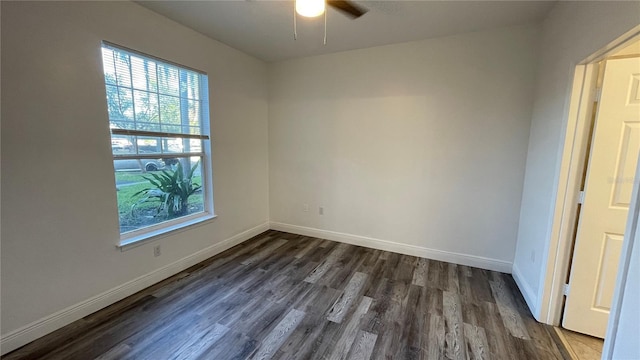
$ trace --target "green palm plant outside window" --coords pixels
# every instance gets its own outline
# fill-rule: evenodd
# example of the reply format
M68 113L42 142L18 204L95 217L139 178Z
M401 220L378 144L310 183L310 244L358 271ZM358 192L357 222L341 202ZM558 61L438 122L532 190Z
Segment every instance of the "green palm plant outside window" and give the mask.
M136 206L152 199L159 199L160 203L157 209L156 216L166 211L168 218L173 218L186 215L188 211L188 198L201 188L201 185L194 184L192 180L195 171L199 165L200 161L192 166L189 172L185 176L181 162L177 162L177 166L174 171L164 170L160 173L151 173L150 176L141 176L146 180L155 188L144 188L131 196L134 197L145 195L132 206L131 211L133 215Z

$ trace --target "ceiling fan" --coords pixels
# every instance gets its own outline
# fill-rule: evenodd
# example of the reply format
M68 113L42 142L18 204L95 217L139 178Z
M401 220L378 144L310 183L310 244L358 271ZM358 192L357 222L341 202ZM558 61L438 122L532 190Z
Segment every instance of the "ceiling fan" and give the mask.
M327 14L325 10L327 5L335 9L353 19L356 19L365 14L368 10L356 4L352 1L344 0L295 0L294 15L294 39L297 39L297 34L296 15L298 14L305 17L316 17L324 14L325 29L324 38L324 43L326 46L326 24Z
M315 17L323 14L325 10L325 4L333 8L354 19L355 19L365 14L367 10L351 1L326 0L296 0L296 12L302 16L311 17Z

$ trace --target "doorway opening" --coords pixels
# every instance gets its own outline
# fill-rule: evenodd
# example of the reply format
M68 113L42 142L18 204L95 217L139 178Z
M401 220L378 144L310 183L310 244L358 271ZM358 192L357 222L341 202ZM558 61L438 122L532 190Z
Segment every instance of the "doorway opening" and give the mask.
M623 243L629 210L633 202L632 196L640 148L640 29L636 28L611 46L595 54L576 67L569 109L569 116L552 235L556 242L549 255L549 270L544 280L544 292L541 315L542 321L574 331L559 336L585 344L588 352L597 352L599 341L594 338L604 338L611 308L616 300L614 294L620 256L624 251ZM576 333L588 334L593 338L582 338Z

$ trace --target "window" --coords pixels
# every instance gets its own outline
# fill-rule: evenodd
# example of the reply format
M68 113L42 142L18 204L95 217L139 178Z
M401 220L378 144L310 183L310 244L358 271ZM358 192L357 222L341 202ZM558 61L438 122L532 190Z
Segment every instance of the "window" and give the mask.
M207 76L200 72L103 42L102 53L114 170L115 176L121 238L124 244L210 217L213 213L211 177L207 167L210 150L209 140Z

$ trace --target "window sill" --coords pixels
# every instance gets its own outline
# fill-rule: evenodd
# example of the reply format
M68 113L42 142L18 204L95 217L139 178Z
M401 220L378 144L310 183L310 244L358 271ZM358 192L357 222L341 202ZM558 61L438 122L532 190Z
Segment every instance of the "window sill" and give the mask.
M120 244L115 246L122 251L126 251L138 247L147 243L153 242L162 238L182 232L189 229L203 225L217 218L217 215L205 213L198 217L181 222L180 223L147 232L142 234L127 238L121 240Z

